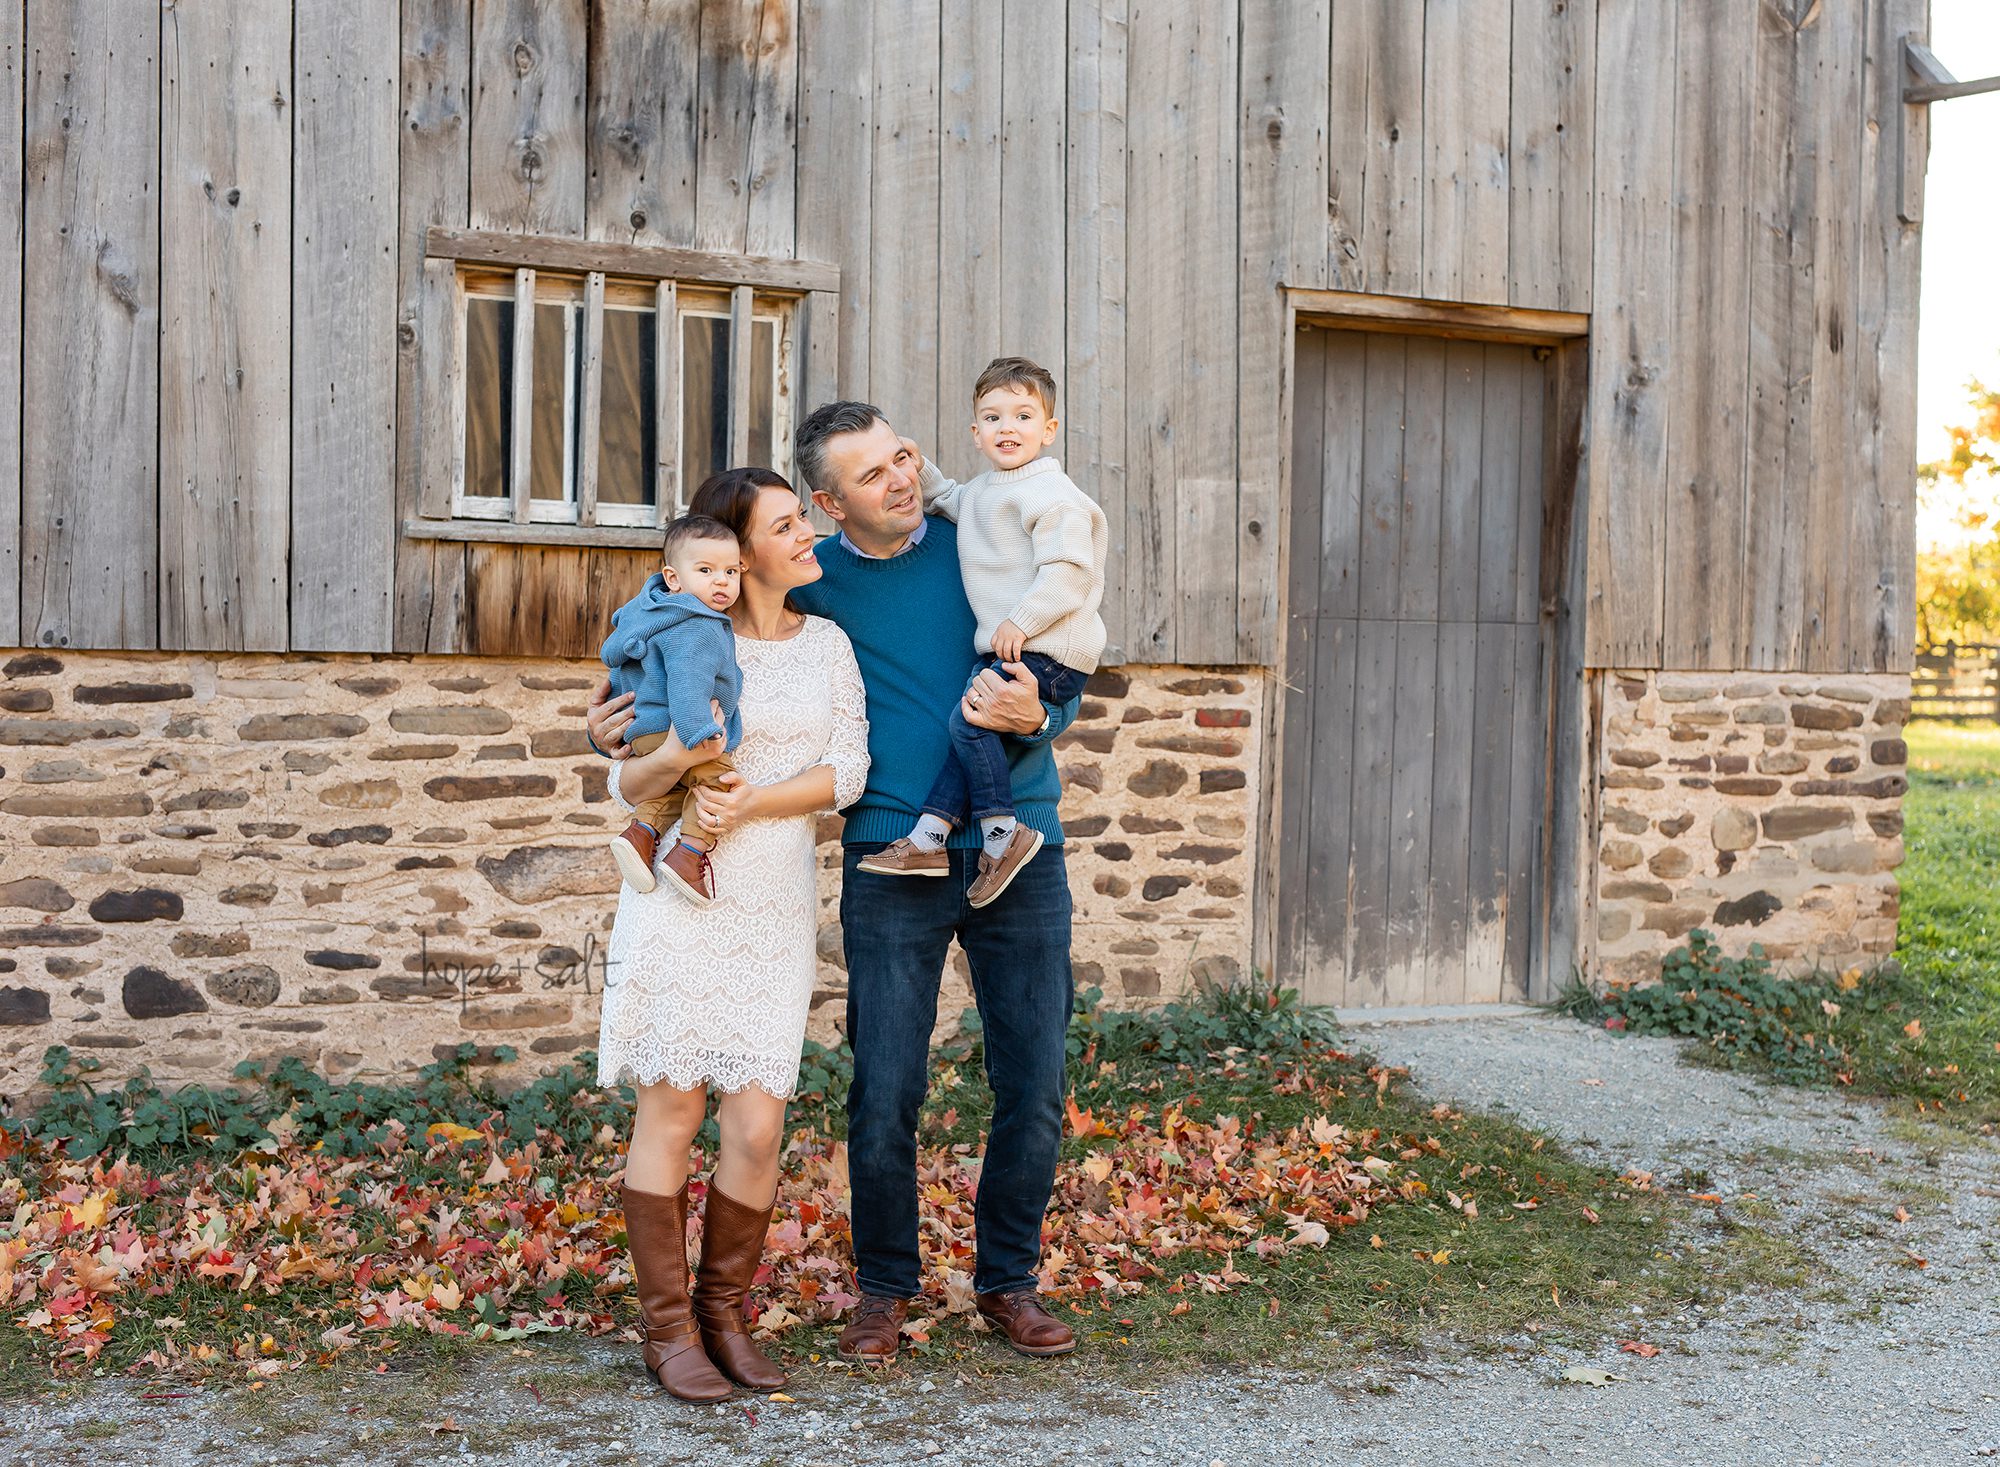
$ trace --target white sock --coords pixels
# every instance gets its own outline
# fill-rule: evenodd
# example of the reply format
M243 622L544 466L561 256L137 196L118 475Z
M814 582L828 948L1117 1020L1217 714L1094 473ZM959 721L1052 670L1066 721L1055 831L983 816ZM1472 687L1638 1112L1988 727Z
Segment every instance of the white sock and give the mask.
M983 847L986 853L997 860L1002 856L1013 836L1018 824L1016 817L1010 815L990 818L981 822Z
M936 815L925 812L907 838L920 850L928 852L945 849L952 828L951 823Z

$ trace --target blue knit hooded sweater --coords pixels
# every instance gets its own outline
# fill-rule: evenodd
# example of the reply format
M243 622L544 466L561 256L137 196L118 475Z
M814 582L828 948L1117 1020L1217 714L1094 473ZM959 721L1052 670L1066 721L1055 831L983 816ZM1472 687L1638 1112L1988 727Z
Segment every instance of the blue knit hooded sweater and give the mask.
M733 629L729 616L689 594L669 591L660 572L651 576L640 593L613 613L611 633L602 646L602 659L609 670L613 696L636 690L633 724L623 734L627 741L671 729L688 749L721 731L728 751L736 748L741 739L740 698L741 677L735 657ZM725 719L720 726L714 721L711 699L721 705Z

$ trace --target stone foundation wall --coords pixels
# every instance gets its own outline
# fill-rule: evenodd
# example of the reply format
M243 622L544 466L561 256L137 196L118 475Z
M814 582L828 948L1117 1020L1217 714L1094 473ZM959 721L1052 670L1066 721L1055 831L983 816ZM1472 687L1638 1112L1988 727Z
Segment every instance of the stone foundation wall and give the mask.
M1787 971L1873 965L1894 951L1900 892L1893 872L1903 858L1901 801L1907 787L1902 729L1909 715L1909 678L1901 675L1800 675L1613 672L1604 675L1597 886L1597 955L1602 976L1629 981L1657 976L1660 957L1698 926L1714 933L1729 953L1741 954L1755 941Z
M218 656L14 651L0 665L0 1099L31 1087L45 1046L60 1042L100 1060L112 1081L148 1065L161 1082L224 1081L237 1061L296 1055L339 1079L405 1074L464 1041L519 1050L510 1071L529 1074L595 1043L602 956L618 885L603 845L618 817L579 721L595 663L436 657ZM1112 1002L1146 1002L1181 991L1197 972L1225 978L1249 966L1248 855L1262 689L1255 677L1168 668L1125 668L1098 675L1079 723L1062 741L1080 985L1100 984ZM821 821L823 919L813 1032L830 1036L844 1006L836 902L839 819ZM946 1027L969 1000L958 958L939 1008Z

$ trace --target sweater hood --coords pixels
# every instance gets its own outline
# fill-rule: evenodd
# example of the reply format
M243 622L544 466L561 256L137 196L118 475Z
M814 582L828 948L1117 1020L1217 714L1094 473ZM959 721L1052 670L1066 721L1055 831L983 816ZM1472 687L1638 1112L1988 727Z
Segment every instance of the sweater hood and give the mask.
M662 574L655 571L647 581L640 594L614 612L611 633L604 644L603 659L608 666L644 657L649 641L660 632L687 621L703 617L722 622L733 631L727 612L713 608L689 593L669 591Z

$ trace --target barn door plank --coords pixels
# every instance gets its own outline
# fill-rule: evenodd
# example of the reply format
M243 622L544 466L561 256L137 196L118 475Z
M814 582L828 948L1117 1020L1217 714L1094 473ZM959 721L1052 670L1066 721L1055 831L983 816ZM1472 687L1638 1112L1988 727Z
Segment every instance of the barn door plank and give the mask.
M1406 620L1396 623L1393 746L1390 800L1384 1001L1393 1004L1422 1003L1428 990L1427 936L1432 854L1431 844L1440 634L1433 621Z
M397 405L396 522L439 508L423 502L426 479L449 484L453 469L437 459L463 453L462 435L454 434L453 405L442 397L449 351L457 333L450 261L427 271L423 239L430 224L463 227L469 223L471 22L468 8L457 0L403 0L401 14L398 206L396 401ZM457 649L464 587L465 548L456 542L413 539L396 535L393 646L398 652L449 651Z
M475 6L472 56L471 227L511 232L579 237L584 233L586 184L585 119L588 32L585 0L483 0Z
M1439 624L1429 859L1430 898L1425 936L1426 980L1424 1003L1453 1004L1467 1002L1468 873L1475 733L1481 714L1475 701L1479 629L1469 621L1449 621Z
M1475 712L1468 836L1466 972L1466 1002L1499 1000L1505 981L1508 933L1508 826L1512 794L1515 675L1514 657L1515 629L1506 623L1482 622L1477 629L1477 662L1474 687Z
M1438 615L1445 621L1472 622L1478 617L1481 545L1481 467L1483 440L1486 347L1475 341L1453 341L1446 344L1441 479Z
M1479 571L1478 619L1482 622L1504 622L1513 620L1518 583L1525 572L1517 562L1519 525L1523 513L1520 474L1523 431L1524 353L1519 347L1491 344L1485 348L1483 422L1480 463ZM1538 571L1539 556L1531 562ZM1539 440L1539 422L1534 436Z
M1274 975L1279 984L1304 990L1308 987L1310 926L1306 918L1311 885L1320 876L1311 868L1312 797L1316 771L1311 757L1313 724L1317 706L1316 658L1318 618L1309 612L1287 616L1280 736L1284 756L1279 763L1278 830L1276 875L1278 927L1274 944Z
M1521 382L1515 532L1512 597L1508 618L1519 624L1534 624L1540 617L1543 531L1545 520L1545 502L1549 489L1546 459L1549 443L1549 426L1551 362L1538 361L1527 350L1515 348L1520 360Z
M1068 52L1066 331L1066 467L1105 512L1110 554L1102 610L1110 645L1121 650L1131 645L1126 599L1127 468L1126 367L1126 28L1125 0L1070 0Z
M21 510L22 296L21 292L24 209L23 131L26 48L25 15L22 5L10 5L0 12L0 200L6 201L0 212L0 339L13 347L0 355L0 647L21 644Z
M1307 931L1302 992L1311 1002L1360 1003L1354 983L1355 883L1353 820L1358 746L1356 720L1360 622L1344 618L1321 618L1316 625L1313 652L1313 711L1310 740L1307 840L1298 855L1304 860L1306 892L1304 919Z
M1367 441L1368 337L1361 332L1326 332L1324 391L1321 403L1319 529L1317 540L1298 538L1293 542L1308 551L1317 546L1318 608L1323 616L1359 616L1364 514L1364 468ZM1312 410L1311 401L1302 399L1300 411Z
M290 7L193 5L162 10L160 534L161 647L284 650L288 641L291 438L292 35Z
M687 248L695 246L697 135L696 104L701 0L596 0L589 17L585 236L593 240Z
M1446 344L1437 338L1411 337L1408 344L1405 386L1401 520L1395 614L1401 619L1434 622L1440 614L1439 572L1442 528L1446 373Z
M1751 65L1755 54L1756 10L1728 0L1681 0L1676 108L1673 314L1675 358L1687 366L1674 379L1668 417L1663 660L1672 668L1733 668L1743 631L1743 561L1750 254L1749 217L1740 188L1748 166L1753 109Z
M1426 0L1424 7L1423 126L1425 185L1423 212L1423 294L1434 299L1503 303L1508 299L1510 50L1512 35L1508 8L1491 0Z
M1352 866L1349 916L1351 959L1344 991L1346 1003L1373 1006L1390 1002L1389 970L1390 855L1395 827L1394 809L1395 725L1397 681L1397 622L1365 618L1358 625L1352 765L1353 773L1351 830Z
M1539 685L1542 662L1539 628L1530 623L1506 628L1511 644L1499 654L1511 658L1513 678L1505 841L1505 903L1506 931L1503 976L1499 996L1504 1001L1526 1001L1529 991L1532 942L1536 921L1545 781L1542 751L1547 708Z
M396 513L395 428L397 359L383 348L394 337L397 312L397 177L400 55L396 0L300 0L295 9L294 207L290 616L292 649L387 652L393 644Z
M159 42L160 9L152 0L41 0L28 13L25 144L23 421L21 637L39 646L147 648L158 644Z
M1327 499L1326 466L1327 393L1329 344L1337 334L1313 328L1300 329L1295 352L1291 458L1292 472L1288 528L1290 548L1286 570L1286 604L1291 615L1319 613L1323 508Z
M943 439L937 392L940 194L939 88L940 84L940 0L874 0L877 38L895 37L895 64L876 67L873 124L871 242L865 257L855 265L872 273L867 329L869 342L867 383L870 396L902 434L915 438L930 453Z
M1360 520L1359 607L1363 618L1393 618L1398 610L1403 486L1404 420L1408 337L1371 332L1366 337L1366 385L1359 430L1362 446L1362 496ZM1346 431L1355 431L1351 417Z

